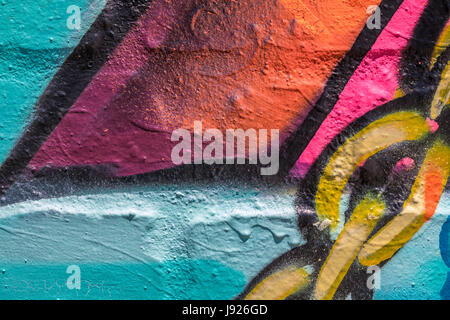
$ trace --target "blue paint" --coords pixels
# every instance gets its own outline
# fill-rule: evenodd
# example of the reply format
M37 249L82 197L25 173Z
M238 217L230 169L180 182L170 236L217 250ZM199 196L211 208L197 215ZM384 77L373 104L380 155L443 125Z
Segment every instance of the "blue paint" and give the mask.
M65 273L69 264L63 265L33 265L26 263L11 265L0 265L0 299L12 300L19 299L37 299L92 300L103 299L146 300L187 299L200 300L204 299L221 300L231 299L240 293L246 284L246 280L243 274L217 262L204 260L191 261L187 260L179 260L160 263L134 264L80 264L81 286L80 290L74 289L70 290L66 284L68 278L71 274Z
M446 222L443 226L440 235L440 247L442 258L448 267L450 268L450 216ZM440 293L443 300L450 300L450 270L447 275L447 280L442 289Z
M404 299L423 300L439 300L443 298L442 293L443 287L448 288L448 283L446 284L449 269L445 263L446 256L442 252L442 235L441 230L448 228L448 214L450 206L450 195L448 192L443 194L440 202L435 214L432 219L423 226L419 231L381 270L381 289L376 291L374 298L382 300L400 300Z
M440 238L439 241L442 258L448 267L450 268L450 217L449 217L446 222L443 226L440 234Z
M29 263L46 265L64 262L71 264L83 263L88 264L120 263L135 264L151 261L158 263L173 259L214 261L229 266L243 274L248 282L275 258L304 242L297 228L297 217L294 207L295 191L283 189L277 190L238 185L208 184L203 185L179 184L123 188L113 190L100 190L82 195L22 202L0 208L0 263L21 264L26 258Z
M65 270L56 279L66 279L65 268L72 264L88 266L85 272L93 282L108 279L127 278L129 282L114 282L117 286L111 296L120 299L147 297L145 293L131 289L147 287L149 297L167 298L177 289L179 299L189 297L188 286L198 287L198 280L189 280L190 274L195 274L200 266L190 267L192 261L205 261L232 269L231 274L239 274L238 284L224 284L229 298L238 293L240 286L249 281L272 260L303 241L296 226L296 214L293 205L296 194L288 189L266 189L249 186L210 184L201 186L187 184L120 188L113 191L97 190L83 195L23 202L0 208L0 265L8 269L5 274L14 272L16 282L28 279L35 266L54 266ZM445 256L440 245L448 227L449 194L445 192L434 216L381 270L381 289L376 292L375 299L444 299L448 291L447 275L449 270L445 262ZM144 275L155 283L154 274L158 268L176 270L173 283L165 280L167 276L161 277L163 293L151 287L139 275ZM40 294L30 289L21 293L23 298L57 298L59 292ZM208 280L208 286L201 289L204 294L214 294L217 285ZM189 262L186 267L168 267L167 262L176 257L179 264ZM12 270L24 264L26 258L28 267L24 272ZM208 267L204 267L207 277L214 278ZM39 279L47 279L38 267ZM203 297L200 291L191 297ZM182 281L176 289L172 288L178 281ZM70 298L71 293L59 297ZM182 272L188 280L183 280Z

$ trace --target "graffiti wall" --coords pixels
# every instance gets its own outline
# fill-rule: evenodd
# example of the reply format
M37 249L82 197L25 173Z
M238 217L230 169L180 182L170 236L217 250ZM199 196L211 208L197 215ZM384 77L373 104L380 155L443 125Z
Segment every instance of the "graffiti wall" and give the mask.
M5 0L0 5L0 235L0 299L221 299L276 300L291 299L450 299L450 198L448 180L450 173L450 3L446 0L235 0L85 0L23 1Z

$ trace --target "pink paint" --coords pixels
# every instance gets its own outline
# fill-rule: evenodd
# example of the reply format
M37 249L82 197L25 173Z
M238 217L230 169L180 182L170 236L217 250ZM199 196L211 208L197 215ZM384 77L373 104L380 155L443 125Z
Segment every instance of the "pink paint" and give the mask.
M439 128L439 124L435 121L429 118L427 118L426 121L429 127L430 127L430 131L433 133L435 133Z
M427 0L405 0L394 15L356 71L341 94L337 103L296 163L290 174L295 177L304 177L317 158L334 137L351 123L368 112L392 99L398 87L398 70L401 53L406 46L421 15L427 3Z
M126 86L127 82L132 78L149 59L148 50L158 47L166 38L170 31L171 25L177 22L177 18L182 7L182 1L173 2L159 0L153 2L147 11L138 21L133 29L127 34L106 63L80 96L60 123L37 153L28 166L33 169L38 169L46 165L58 167L84 165L108 164L117 169L116 175L126 175L142 173L148 171L149 167L156 170L169 167L171 145L166 143L171 140L167 132L147 132L142 135L142 130L129 123L121 110L117 110L118 106L114 99ZM162 150L158 155L151 154L148 150Z
M394 172L398 172L412 170L415 166L415 162L412 158L406 157L402 159L395 165Z

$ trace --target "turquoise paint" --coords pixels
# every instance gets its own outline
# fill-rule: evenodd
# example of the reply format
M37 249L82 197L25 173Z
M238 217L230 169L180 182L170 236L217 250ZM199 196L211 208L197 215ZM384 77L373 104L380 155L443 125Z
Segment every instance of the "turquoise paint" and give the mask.
M164 266L175 258L178 262L207 261L230 267L247 282L276 257L303 242L296 225L296 215L293 205L295 194L290 188L267 189L251 186L216 184L196 185L187 184L117 188L113 190L84 190L82 195L23 202L0 208L0 265L8 266L7 272L28 262L23 277L33 271L34 266L65 268L69 265L91 266L94 280L115 278L122 273L129 276L130 284L118 283L112 296L118 299L147 297L147 293L164 299L172 293L170 286L181 280L179 294L172 297L179 299L188 297L187 285L180 275L171 285L162 278L162 288L171 293L155 291L147 285L148 293L132 291L132 287L143 288L145 282L135 273L152 275L150 266ZM381 289L376 292L375 299L440 299L440 292L446 281L448 269L440 255L439 238L441 227L448 217L450 198L447 192L443 197L436 214L398 254L381 269ZM21 295L26 298L57 298L58 293L40 294L24 290ZM213 281L205 281L205 286L198 290L208 294L216 290ZM229 289L229 298L237 292L240 285L233 283ZM191 273L189 268L180 267L176 271ZM14 282L23 280L19 273L15 273ZM68 293L61 298L70 298L74 293ZM193 297L204 297L199 294Z
M79 264L81 283L80 290L74 289L70 290L65 283L70 275L65 272L70 264L48 265L31 265L26 263L11 265L0 264L0 299L12 300L17 299L51 299L72 300L76 299L89 300L105 299L144 300L188 299L199 300L224 300L231 299L240 293L247 283L243 274L217 262L202 260L192 261L184 260L159 263L133 264Z
M441 291L446 282L447 274L450 271L442 258L439 243L440 234L442 227L448 218L450 210L450 193L445 193L442 197L436 213L430 221L424 225L414 237L382 268L381 275L381 289L376 292L375 299L383 299L392 300L403 299L426 300L432 299L441 300Z
M111 191L100 190L82 191L88 194L33 201L27 201L0 208L0 263L21 263L25 260L35 264L50 264L68 261L74 263L140 263L144 261L162 262L175 259L213 260L229 266L244 274L248 282L263 268L274 259L294 247L304 242L297 228L297 217L293 204L296 193L288 189L266 189L253 186L209 184L201 185L186 184L122 188Z
M0 261L21 263L26 259L31 263L44 262L48 264L65 261L69 263L106 262L114 264L121 260L130 263L146 261L161 262L174 257L214 260L225 265L231 265L249 280L270 261L290 248L293 242L299 244L302 240L296 228L296 216L292 206L295 196L289 189L267 190L251 187L225 186L216 184L207 186L183 185L124 188L108 192L99 190L95 193L78 196L24 202L1 208L0 247L4 254ZM445 193L434 218L382 269L382 287L374 297L378 299L394 299L439 298L439 292L444 284L448 269L439 255L439 232L447 217L449 197ZM276 244L274 234L283 240Z
M447 280L443 287L441 291L441 298L444 300L450 300L450 215L441 230L440 237L440 248L442 257L445 263L449 268L447 276Z
M103 8L107 0L44 0L40 1L32 0L21 0L19 4L16 0L2 0L0 4L0 19L2 22L0 25L0 46L6 46L33 49L57 49L67 47L72 47L77 44L79 39L90 26L90 25ZM66 11L70 5L77 5L81 10L82 13L81 30L69 30L66 23L69 16Z
M19 3L14 0L3 0L0 4L0 72L1 76L0 82L0 163L4 161L14 144L20 136L24 128L32 116L34 105L45 88L59 67L75 46L103 8L106 0L78 0L74 1L60 0L45 1L23 0ZM78 5L82 11L82 22L80 30L69 30L66 25L68 14L66 13L67 7L72 4Z

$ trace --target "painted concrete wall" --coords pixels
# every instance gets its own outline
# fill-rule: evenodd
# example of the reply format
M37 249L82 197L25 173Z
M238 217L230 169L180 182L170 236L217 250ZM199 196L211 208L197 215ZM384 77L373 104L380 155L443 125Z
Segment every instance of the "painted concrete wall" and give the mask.
M449 6L446 0L362 1L300 1L296 0L210 1L123 1L81 0L23 1L5 0L0 5L0 216L0 299L448 299L450 295L450 197L447 180L450 173L449 50ZM261 176L262 163L239 164L175 163L171 153L177 143L170 138L173 131L183 129L194 137L196 120L206 128L280 131L279 169L274 176ZM219 144L214 155L227 146ZM195 160L195 151L186 158Z

